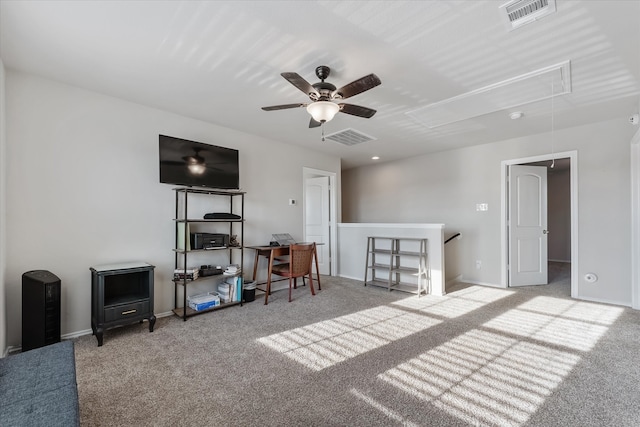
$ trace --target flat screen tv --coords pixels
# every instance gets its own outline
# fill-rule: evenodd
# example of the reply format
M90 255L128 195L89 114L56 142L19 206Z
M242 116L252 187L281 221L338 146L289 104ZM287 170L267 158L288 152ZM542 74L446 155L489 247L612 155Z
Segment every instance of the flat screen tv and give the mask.
M169 184L218 189L239 189L239 154L238 150L163 135L159 135L160 182Z

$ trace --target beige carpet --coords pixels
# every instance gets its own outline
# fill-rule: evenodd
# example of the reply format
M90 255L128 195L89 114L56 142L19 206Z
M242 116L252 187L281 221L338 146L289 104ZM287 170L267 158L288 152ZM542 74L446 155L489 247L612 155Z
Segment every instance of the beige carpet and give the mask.
M635 426L640 425L640 370L638 366L640 312L631 309L569 299L568 275L559 270L555 284L506 290L461 284L449 289L447 297L421 297L364 286L357 281L324 277L323 288L314 298L305 287L294 291L294 301L288 304L286 290L274 292L266 307L261 300L192 318L185 322L175 317L159 318L154 332L149 334L146 323L106 331L102 348L91 335L76 339L76 357L82 426L164 426L187 425L228 426Z

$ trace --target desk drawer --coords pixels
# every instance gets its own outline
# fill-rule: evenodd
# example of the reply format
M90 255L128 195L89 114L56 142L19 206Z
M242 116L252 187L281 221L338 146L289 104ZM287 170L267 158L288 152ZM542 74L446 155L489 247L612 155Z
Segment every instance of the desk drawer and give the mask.
M104 309L104 318L105 322L110 322L128 318L132 318L143 315L148 315L149 311L149 300L144 300L129 304L125 304L109 307Z

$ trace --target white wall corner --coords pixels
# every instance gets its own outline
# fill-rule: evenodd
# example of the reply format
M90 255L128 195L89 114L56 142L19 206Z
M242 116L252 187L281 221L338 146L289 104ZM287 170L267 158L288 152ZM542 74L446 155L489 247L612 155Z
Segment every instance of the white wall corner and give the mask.
M460 274L453 278L447 281L446 280L445 287L446 287L459 283L463 281L462 278L463 277L462 274Z
M0 57L0 357L4 357L7 353L7 326L6 291L5 275L6 269L6 167L6 100L5 67Z

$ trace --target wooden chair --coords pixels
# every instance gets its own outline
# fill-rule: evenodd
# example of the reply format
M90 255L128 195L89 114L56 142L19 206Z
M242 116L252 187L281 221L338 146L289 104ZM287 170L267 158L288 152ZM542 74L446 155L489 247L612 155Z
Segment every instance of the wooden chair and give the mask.
M272 269L272 273L281 276L289 278L289 302L291 302L292 286L297 289L297 278L302 277L303 279L308 276L311 294L315 295L312 276L312 265L316 248L315 242L307 244L291 244L289 250L289 261L281 264L273 265ZM265 304L267 304L267 299L270 292L270 287L266 290L265 297Z

